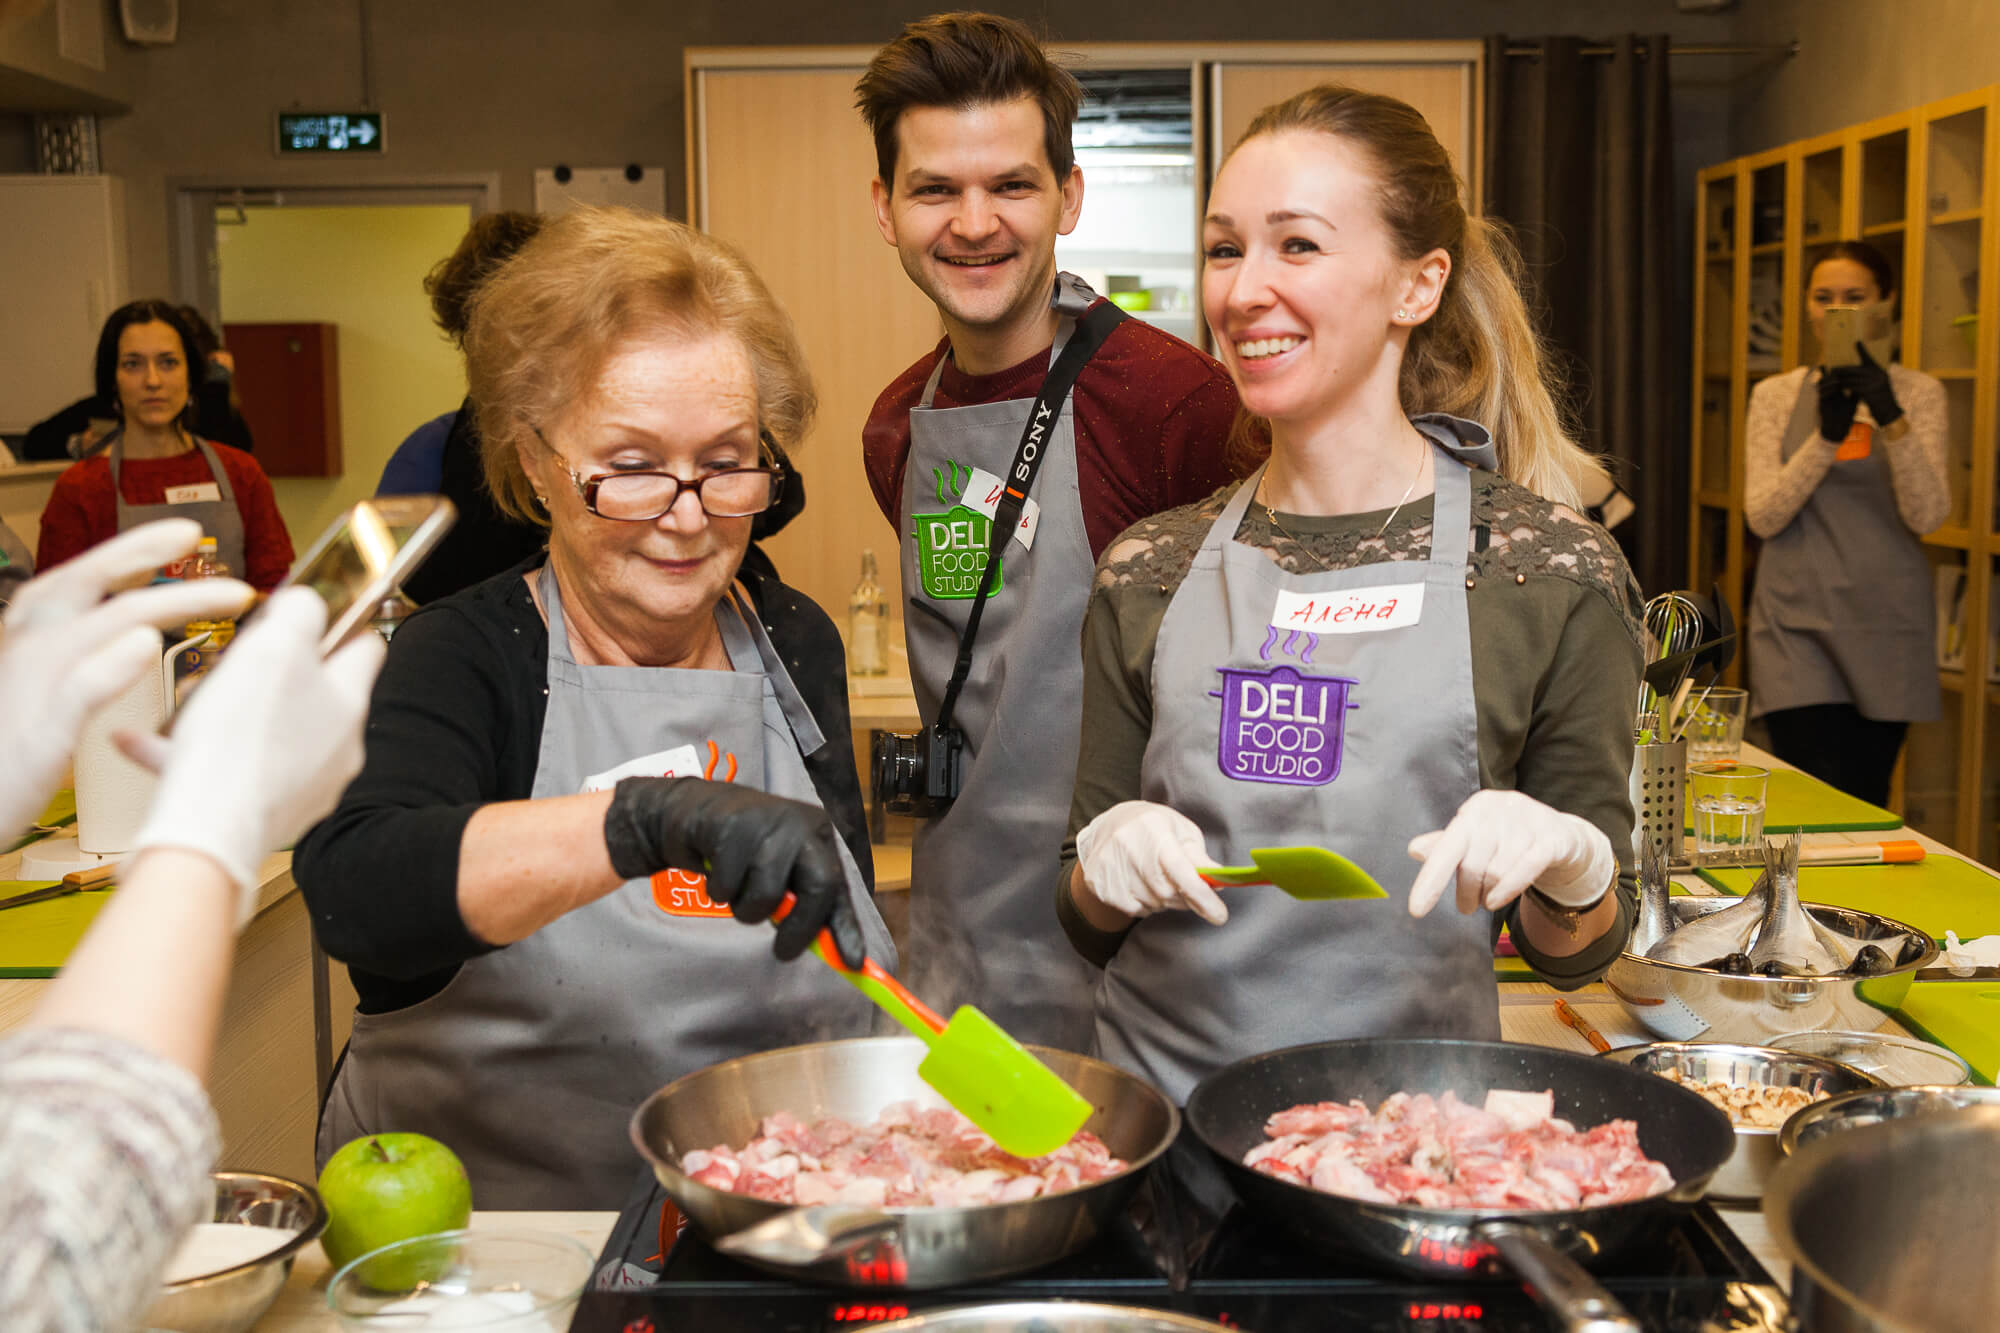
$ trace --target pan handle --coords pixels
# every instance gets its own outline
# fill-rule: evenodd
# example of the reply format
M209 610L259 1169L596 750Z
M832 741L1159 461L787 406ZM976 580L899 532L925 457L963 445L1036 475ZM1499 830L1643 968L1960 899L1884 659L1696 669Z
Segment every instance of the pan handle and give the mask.
M1490 1222L1475 1226L1476 1235L1492 1244L1539 1303L1556 1315L1566 1333L1643 1333L1643 1329L1585 1269L1550 1243L1534 1228L1518 1223Z
M789 1267L806 1267L848 1255L873 1242L896 1237L901 1223L894 1215L842 1205L819 1205L788 1209L750 1227L715 1239L714 1247L723 1253Z

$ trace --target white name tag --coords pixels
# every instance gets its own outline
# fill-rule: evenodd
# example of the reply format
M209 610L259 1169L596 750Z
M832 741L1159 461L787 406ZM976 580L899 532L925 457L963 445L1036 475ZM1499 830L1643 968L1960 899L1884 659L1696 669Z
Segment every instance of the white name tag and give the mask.
M973 469L961 503L981 513L990 520L995 517L1004 488L1000 478L982 469ZM1031 549L1038 524L1039 506L1030 498L1026 498L1021 517L1012 539L1023 545L1024 549Z
M165 493L166 503L174 505L201 502L216 502L220 500L219 484L213 482L166 488Z
M701 776L702 764L694 746L690 744L632 759L606 771L585 778L579 789L579 794L608 790L623 778L636 776L665 777Z
M1405 627L1420 622L1425 585L1421 582L1324 593L1280 592L1268 624L1275 628L1323 635L1377 632Z

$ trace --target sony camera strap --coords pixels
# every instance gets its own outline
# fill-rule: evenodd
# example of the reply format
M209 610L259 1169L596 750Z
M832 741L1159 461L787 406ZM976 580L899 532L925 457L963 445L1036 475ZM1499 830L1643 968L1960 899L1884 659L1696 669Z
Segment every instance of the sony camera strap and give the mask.
M1071 336L1050 367L1034 401L1009 470L1003 478L1003 491L992 520L989 550L971 610L960 638L958 655L942 701L936 724L940 729L950 729L957 699L969 674L980 623L1004 551L1018 525L1030 489L1041 464L1047 440L1082 368L1127 314L1110 300L1099 301L1079 319Z

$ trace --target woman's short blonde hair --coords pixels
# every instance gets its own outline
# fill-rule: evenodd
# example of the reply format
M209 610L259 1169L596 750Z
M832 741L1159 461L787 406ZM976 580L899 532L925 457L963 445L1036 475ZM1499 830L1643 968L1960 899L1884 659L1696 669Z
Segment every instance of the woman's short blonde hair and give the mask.
M472 301L464 340L470 396L477 412L485 477L499 508L516 517L547 524L519 458L520 447L593 397L607 362L633 336L662 330L695 337L726 333L746 349L755 377L761 427L789 452L796 451L816 409L816 395L793 323L743 257L721 241L671 219L621 208L585 208L555 218L480 288Z

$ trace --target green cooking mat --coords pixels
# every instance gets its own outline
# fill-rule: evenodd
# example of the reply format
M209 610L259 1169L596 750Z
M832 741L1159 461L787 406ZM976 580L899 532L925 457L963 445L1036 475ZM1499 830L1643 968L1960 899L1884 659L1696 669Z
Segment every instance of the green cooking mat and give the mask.
M64 789L57 792L37 820L36 824L52 827L60 827L73 824L76 817L75 799L73 790ZM6 852L17 851L51 835L47 831L29 831L6 848Z
M1801 771L1785 769L1772 769L1767 787L1764 831L1768 833L1894 830L1904 826L1900 816L1847 794ZM1687 832L1692 835L1692 823L1687 824Z
M55 976L111 894L102 889L67 894L50 900L0 910L0 979L43 979ZM48 886L53 882L0 881L0 899Z
M1915 982L1898 1013L1904 1024L1928 1039L1953 1050L1971 1065L1978 1081L1990 1085L2000 1078L2000 986L1987 982L1955 981Z
M1933 854L1914 864L1843 866L1805 866L1800 871L1799 889L1802 900L1869 912L1908 923L1941 940L1948 929L1968 939L2000 931L2000 880L1980 867L1950 855ZM1741 896L1753 886L1758 872L1748 869L1703 869L1700 876L1723 891Z

